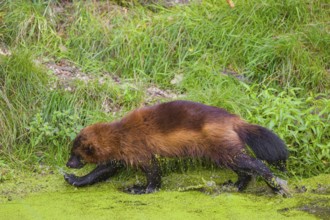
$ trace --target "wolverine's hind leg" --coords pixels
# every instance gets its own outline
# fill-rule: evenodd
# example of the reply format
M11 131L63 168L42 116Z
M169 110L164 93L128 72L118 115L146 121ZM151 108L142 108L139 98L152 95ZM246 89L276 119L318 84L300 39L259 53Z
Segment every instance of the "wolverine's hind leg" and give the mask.
M64 177L67 182L72 185L78 187L95 184L95 183L107 180L107 179L116 174L118 170L122 167L123 167L123 164L115 161L110 161L109 163L103 164L98 165L95 169L88 174L84 176L79 177L74 175L75 174L65 174Z
M158 161L154 156L150 161L149 163L143 164L140 166L141 170L145 173L147 181L147 182L146 186L139 186L135 185L125 190L129 193L136 194L141 194L150 193L154 192L161 187L161 171L160 166Z
M232 170L235 171L238 176L238 180L234 183L230 180L229 180L222 185L227 186L235 186L238 190L239 191L243 191L248 185L252 178L252 175L248 174L245 173L237 170ZM232 169L234 169L233 167Z
M250 175L246 173L238 171L234 171L237 173L238 177L238 179L234 184L238 189L239 191L243 191L247 186L251 180L252 179L252 175Z
M274 176L267 166L261 161L259 159L253 158L246 154L240 153L242 154L237 155L234 160L232 164L230 166L239 176L238 181L234 184L240 189L238 190L243 190L247 185L250 180L252 175L257 175L261 176L264 180L273 190L275 192L284 196L290 196L290 194L285 184L281 183L276 176Z

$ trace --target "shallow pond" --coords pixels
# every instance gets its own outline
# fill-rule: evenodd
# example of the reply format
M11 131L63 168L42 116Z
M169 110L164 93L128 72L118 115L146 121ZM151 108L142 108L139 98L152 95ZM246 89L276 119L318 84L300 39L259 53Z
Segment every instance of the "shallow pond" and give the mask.
M26 174L11 180L0 183L0 219L139 219L258 219L330 219L330 175L322 175L307 179L290 179L289 184L292 194L292 198L283 198L278 195L274 195L262 181L255 181L250 184L246 192L240 193L231 188L222 187L221 183L225 182L225 177L235 180L235 175L226 171L213 171L204 170L200 171L192 171L181 174L175 173L169 174L163 178L163 188L158 192L146 195L131 195L123 192L122 189L130 185L145 180L140 174L117 177L109 181L83 188L76 188L67 184L60 173L46 174Z

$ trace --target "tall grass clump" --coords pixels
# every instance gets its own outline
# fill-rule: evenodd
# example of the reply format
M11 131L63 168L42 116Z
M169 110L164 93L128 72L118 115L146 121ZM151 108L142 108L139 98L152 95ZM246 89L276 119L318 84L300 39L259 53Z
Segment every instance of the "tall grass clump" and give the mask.
M76 63L83 64L82 67L87 71L94 71L105 69L99 67L105 64L101 61L108 61L111 56L110 47L111 49L111 40L108 34L113 30L112 26L115 22L110 17L104 20L102 14L98 14L99 10L96 5L86 2L77 2L74 6L73 14L70 15L70 19L72 23L68 24L66 28L65 45L68 50L65 54L68 58L75 61ZM113 8L109 8L110 12L114 12Z
M198 65L183 68L185 71L184 78L176 86L178 93L186 94L185 99L192 100L198 102L202 102L209 105L218 106L236 114L241 114L243 109L250 103L248 94L246 94L244 84L239 82L236 78L229 76L225 76L220 70L214 69L212 65L208 65L208 63L204 63L197 66Z
M3 24L0 29L3 34L2 38L6 44L15 47L25 45L31 48L35 48L34 53L40 53L40 49L46 50L45 52L50 52L57 51L61 43L60 38L57 34L56 29L57 22L56 17L56 12L53 1L34 1L30 2L17 0L19 1L7 1L2 5L3 17Z
M154 12L138 6L129 8L125 11L117 10L114 14L109 13L97 14L94 6L79 4L76 9L78 13L74 15L74 23L70 28L67 44L77 56L71 59L79 59L80 63L91 59L95 62L105 62L107 70L129 78L135 75L145 78L149 77L159 83L164 84L168 83L176 72L182 72L185 67L200 65L207 60L215 69L230 69L257 82L273 86L287 87L294 86L319 91L323 91L329 87L329 77L327 71L329 52L323 48L329 47L326 23L328 16L324 9L324 4L314 1L243 1L233 10L227 7L226 3L222 1L204 1L200 4L193 4L188 7L159 8ZM311 34L310 27L314 28L315 34Z
M47 75L41 69L36 66L31 57L32 57L30 53L26 51L14 51L12 55L7 57L1 57L0 74L0 120L0 126L1 130L0 135L0 141L2 152L13 152L17 147L16 143L25 137L25 127L33 113L42 103L42 96L47 92L46 87L48 82Z

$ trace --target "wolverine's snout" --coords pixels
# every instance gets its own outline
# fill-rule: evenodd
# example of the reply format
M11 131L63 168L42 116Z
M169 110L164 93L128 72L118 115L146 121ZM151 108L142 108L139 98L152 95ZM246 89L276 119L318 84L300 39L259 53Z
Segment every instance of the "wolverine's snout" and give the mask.
M76 155L72 154L69 159L66 165L67 167L72 168L78 169L83 167L85 164L82 162L80 157Z

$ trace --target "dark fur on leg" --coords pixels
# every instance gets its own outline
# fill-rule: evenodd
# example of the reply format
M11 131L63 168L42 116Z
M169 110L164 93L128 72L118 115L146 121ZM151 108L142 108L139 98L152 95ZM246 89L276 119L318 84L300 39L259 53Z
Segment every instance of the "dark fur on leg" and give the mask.
M242 153L242 154L236 156L234 162L231 166L231 167L235 172L239 173L239 178L236 184L243 189L247 184L250 180L249 178L253 175L257 175L261 176L266 183L272 188L274 192L282 195L286 197L291 195L288 191L287 187L280 182L279 182L277 177L273 175L267 166L261 161L257 159L253 158L248 155Z
M252 176L241 172L237 172L238 176L238 180L233 184L239 189L237 190L241 191L245 190L252 178Z
M95 183L107 180L107 179L116 174L119 169L124 166L121 163L113 161L110 162L106 164L104 164L99 165L92 171L88 174L84 176L80 177L76 176L73 174L66 174L64 175L64 179L70 184L74 186L79 187L95 184Z
M161 187L161 171L159 163L157 159L153 158L150 162L149 164L141 166L142 171L144 172L146 176L147 182L146 186L139 186L135 185L124 190L126 191L126 192L134 194L146 194L155 192L155 191Z

